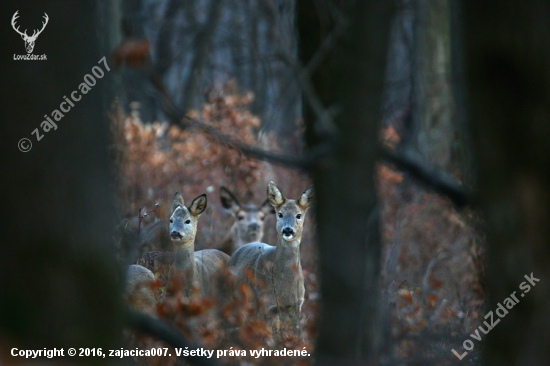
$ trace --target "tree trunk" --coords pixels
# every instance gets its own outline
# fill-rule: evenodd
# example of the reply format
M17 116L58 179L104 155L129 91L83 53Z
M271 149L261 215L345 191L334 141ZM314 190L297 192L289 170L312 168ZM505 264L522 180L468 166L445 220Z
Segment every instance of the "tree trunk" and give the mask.
M47 54L47 61L14 61L13 54L26 54L21 37L9 27L3 27L4 50L11 55L2 57L3 81L1 119L3 123L1 151L4 217L1 221L0 292L0 357L5 365L16 362L9 354L11 346L23 349L65 348L65 355L68 347L101 347L105 350L119 345L121 334L121 311L112 235L116 210L108 151L108 104L104 102L105 88L114 72L108 72L100 59L108 54L106 49L100 49L97 33L100 8L98 2L86 1L13 2L3 3L5 12L10 18L18 9L20 17L25 23L40 26L45 11L50 21L36 41L34 55ZM58 128L45 133L41 126L46 115L52 120L52 113L75 89L81 98L56 124ZM87 94L79 92L79 86L96 65L103 70L105 77L96 79L95 84ZM28 152L19 152L17 144L23 137L30 140L33 148ZM90 362L89 358L76 357L72 363ZM42 136L40 142L33 133L36 128Z
M199 87L201 83L202 71L205 67L208 59L208 53L212 45L215 32L217 28L224 4L224 0L219 0L211 2L207 20L200 27L200 29L195 37L193 49L195 53L188 78L184 87L181 108L184 112L194 108L200 110L200 103L197 105L196 101L201 100L197 97L200 93Z
M423 157L435 167L444 170L450 170L453 151L453 143L456 135L453 123L453 105L451 89L451 62L450 53L451 49L450 28L450 0L418 0L415 4L414 38L412 102L413 123L415 132L416 147Z
M320 262L322 306L316 354L317 365L377 364L377 348L379 340L378 314L379 298L380 244L378 237L378 218L374 174L384 81L384 75L393 5L392 1L338 1L338 7L349 23L345 33L312 78L316 91L325 106L338 106L339 113L334 120L339 136L331 136L335 151L333 158L318 165L312 172L316 193L316 208ZM298 24L300 35L299 48L302 61L306 65L320 46L320 42L330 29L323 29L315 1L298 1ZM318 143L324 138L313 132L318 126L318 117L306 107L306 120L310 147Z
M488 311L495 313L498 304L514 292L519 301L498 324L484 342L487 365L547 365L550 359L550 271L548 264L550 257L550 76L550 5L547 1L537 0L527 3L507 0L496 3L468 0L463 2L463 26L468 116L477 158L478 198L486 218L489 304ZM529 284L524 275L532 275L540 280L527 294L519 287L522 282Z

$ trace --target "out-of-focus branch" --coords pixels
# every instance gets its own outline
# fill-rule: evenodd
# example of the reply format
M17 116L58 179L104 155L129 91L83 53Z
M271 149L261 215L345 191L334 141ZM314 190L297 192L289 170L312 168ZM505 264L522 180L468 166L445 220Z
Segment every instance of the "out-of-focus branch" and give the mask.
M305 67L301 70L302 78L307 79L311 78L311 74L317 69L326 57L334 48L336 43L344 34L349 24L347 19L338 8L329 2L325 2L322 4L326 5L336 20L336 24L330 33L324 39L320 47Z
M276 57L282 62L290 66L295 70L298 82L301 89L307 102L316 116L315 131L319 136L327 136L336 137L337 133L337 129L334 123L333 118L334 113L337 108L333 107L325 108L325 107L318 96L313 85L312 85L310 72L313 70L313 67L308 67L308 71L304 71L305 69L298 59L297 61L294 56L285 51L276 52ZM322 58L320 55L318 59Z
M334 108L325 108L316 93L311 81L311 75L319 66L329 52L333 50L337 41L342 37L349 25L347 20L337 7L331 6L330 2L325 3L335 19L335 25L305 68L289 54L283 53L278 54L282 61L293 66L297 73L299 82L308 103L317 117L316 132L332 134L337 134L337 129L333 122ZM463 207L469 204L469 191L462 185L457 183L451 176L432 167L422 161L421 157L410 150L400 153L384 148L379 156L385 161L394 165L399 169L405 171L427 187L438 193L447 196L457 207ZM411 111L409 106L395 118L398 119L404 118Z
M180 348L190 350L197 349L199 347L190 343L178 332L161 321L146 314L130 310L128 312L127 325L135 330L155 337L163 341L174 348ZM200 366L216 366L220 364L215 361L204 357L192 356L179 356L185 359L190 364Z
M395 165L397 169L404 171L409 174L423 185L432 190L449 198L457 207L461 208L470 204L470 192L465 186L458 183L449 175L426 164L419 155L408 149L401 152L397 152L387 148L382 148L380 155L381 159L386 162Z
M320 47L305 66L293 55L283 48L274 54L279 60L289 66L295 71L299 85L307 102L316 116L316 121L314 125L315 133L322 137L330 139L336 138L338 134L338 130L333 120L334 115L338 112L338 106L331 106L325 107L318 95L312 83L312 75L319 67L334 48L349 27L349 23L347 17L342 13L340 9L329 2L322 2L323 6L327 6L327 10L331 13L335 24L333 28L330 32L324 39Z
M184 129L191 128L195 128L203 132L216 139L218 142L238 150L244 154L256 159L268 161L290 167L304 169L316 164L323 158L329 156L332 151L332 147L328 144L322 144L315 148L310 150L306 155L299 157L272 152L254 147L240 142L218 131L217 129L187 115L180 108L176 107L166 90L160 79L153 69L149 68L150 72L149 77L151 82L160 96L160 106L171 124L177 125Z
M187 115L174 104L157 74L150 67L150 81L161 96L160 105L170 122L183 128L195 128L218 140L218 142L234 148L251 157L291 167L305 169L318 164L320 160L331 155L334 147L328 142L320 144L310 150L305 156L297 157L266 151L240 142L218 131L217 129ZM432 167L425 163L422 158L409 149L399 153L385 148L380 152L380 158L386 162L394 165L399 169L405 171L427 187L438 193L448 197L457 207L464 207L470 203L470 194L464 186L456 182L451 176ZM333 126L332 117L333 112L324 108L317 97L309 80L309 72L304 72L301 66L292 60L286 55L280 55L287 62L293 62L300 76L300 82L306 96L325 132L337 133L329 126Z
M296 157L288 155L276 153L256 148L252 146L240 143L228 136L221 133L216 129L186 115L183 117L184 123L188 126L201 130L210 136L216 139L221 143L232 147L240 151L245 154L260 160L265 160L284 165L293 167L306 168L316 163L321 158L330 154L331 150L329 144L321 145L316 149L310 150L304 157Z

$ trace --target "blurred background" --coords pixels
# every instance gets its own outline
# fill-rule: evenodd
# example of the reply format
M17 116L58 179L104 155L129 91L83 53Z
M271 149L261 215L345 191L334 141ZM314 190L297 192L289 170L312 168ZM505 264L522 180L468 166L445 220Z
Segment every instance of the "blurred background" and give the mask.
M213 304L176 299L159 306L158 321L167 322L189 341L213 349L306 348L313 356L297 358L221 358L220 364L422 365L473 364L548 364L548 285L549 154L550 7L538 0L521 7L510 0L492 6L471 1L431 0L360 1L346 0L121 0L109 1L3 3L5 81L2 115L6 125L1 148L7 187L5 205L13 222L2 229L5 254L0 262L0 362L15 365L11 347L156 347L175 346L157 328L140 326L127 312L121 296L126 265L140 263L157 275L155 292L165 299L166 269L155 259L174 250L167 234L171 197L180 190L187 205L202 192L208 195L208 208L200 218L195 249L223 249L236 218L220 202L221 187L226 187L241 204L263 205L268 181L274 180L288 198L297 198L310 183L315 185L316 205L308 214L300 252L306 291L301 321L302 337L275 341L264 323L248 323L233 338L220 321L209 322L207 311ZM75 89L103 56L111 70L39 142L31 132ZM496 327L487 325L486 315L513 292L531 272L541 281ZM8 25L17 10L21 29L38 29L46 12L50 21L36 41L34 54L47 54L47 61L19 61L13 55L26 53L21 37ZM168 365L201 362L162 357L124 359L127 364ZM276 245L275 215L266 215L263 242ZM32 140L32 150L24 154L14 147L23 136ZM218 307L220 319L240 310Z

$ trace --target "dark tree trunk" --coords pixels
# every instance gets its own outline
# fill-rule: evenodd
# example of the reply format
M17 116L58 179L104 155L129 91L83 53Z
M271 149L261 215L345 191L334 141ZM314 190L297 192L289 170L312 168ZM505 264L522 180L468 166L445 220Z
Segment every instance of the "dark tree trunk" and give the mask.
M393 5L392 1L338 1L338 7L349 23L345 33L312 78L316 91L325 106L338 106L338 114L334 120L339 135L326 138L314 131L320 131L318 117L309 109L305 109L310 147L322 141L332 141L336 150L333 158L323 162L312 171L316 194L316 207L321 278L322 307L317 348L317 363L323 365L377 364L377 349L379 341L378 326L380 251L378 218L374 174L384 81L384 75ZM305 65L321 46L319 42L331 30L321 28L327 23L321 23L318 11L326 11L330 15L330 8L319 9L312 1L298 1L299 50L302 61Z
M415 4L414 51L412 97L412 115L415 132L415 147L429 163L440 170L450 170L456 133L453 118L453 107L450 72L451 63L450 52L451 45L450 32L450 0L417 0Z
M119 345L121 333L121 312L112 235L115 211L108 152L108 105L105 101L105 89L115 71L108 72L100 59L108 54L107 49L100 49L97 34L100 5L94 1L30 1L25 3L10 1L3 3L2 24L8 24L16 9L29 28L33 25L40 26L44 11L49 17L49 23L37 39L34 54L47 54L47 61L13 61L13 54L25 54L21 37L8 26L2 28L3 50L9 53L2 56L3 83L1 117L3 124L0 158L2 162L3 212L1 223L0 288L0 326L1 352L9 351L11 347L35 349L69 347L101 347L105 350ZM86 74L91 74L94 66L100 67L105 74L86 95L78 93L82 98L57 123L57 129L44 133L41 124L74 90L78 90ZM18 140L28 138L32 143L32 149L26 153L18 150ZM36 129L44 136L39 142L31 132ZM10 364L16 362L4 353L0 358ZM79 363L91 360L75 357L72 362Z
M160 108L155 98L155 92L149 81L148 76L143 70L126 68L122 74L122 78L125 89L125 95L127 99L122 101L127 103L138 102L139 106L140 118L145 121L154 121L158 119L160 115ZM147 14L144 8L144 0L122 0L122 9L123 17L120 25L122 28L122 34L125 39L131 38L142 39L146 39L147 35L144 28L144 20ZM128 110L129 105L123 105L124 110Z
M548 264L550 257L550 52L550 3L540 0L524 3L509 0L496 3L469 0L463 2L463 27L468 115L477 159L478 197L486 219L489 311L495 312L497 305L514 292L519 301L498 324L484 342L487 365L547 365L550 359L550 271ZM540 281L526 294L519 286L530 273Z
M212 45L215 32L219 22L224 3L224 0L217 0L211 2L207 20L201 26L200 30L195 37L193 49L194 51L194 56L189 75L183 91L183 97L181 107L183 111L195 108L199 109L200 105L196 106L196 101L199 100L198 96L200 92L199 87L201 83L202 73L207 63L209 50Z
M177 0L169 0L158 36L156 47L156 52L155 69L161 79L164 78L171 65L175 62L173 52L172 40L174 31L173 31L176 26L176 15L183 16L181 10L185 4L181 1Z

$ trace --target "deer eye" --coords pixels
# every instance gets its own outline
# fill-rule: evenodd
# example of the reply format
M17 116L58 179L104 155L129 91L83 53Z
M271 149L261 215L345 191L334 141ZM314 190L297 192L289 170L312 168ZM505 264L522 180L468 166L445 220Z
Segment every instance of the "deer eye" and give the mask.
M296 217L297 219L301 219L302 215L301 214L297 214Z
M243 215L238 215L237 219L238 217L238 220L242 220L246 217Z
M283 214L280 212L279 211L278 216L279 218L283 218Z
M185 224L189 224L192 222L190 220L186 220L185 223Z

